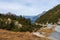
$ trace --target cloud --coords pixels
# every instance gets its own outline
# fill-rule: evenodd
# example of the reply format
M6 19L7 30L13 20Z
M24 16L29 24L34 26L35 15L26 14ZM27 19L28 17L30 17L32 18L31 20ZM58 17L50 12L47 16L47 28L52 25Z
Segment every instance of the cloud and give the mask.
M0 5L0 11L5 12L5 11L8 12L12 12L18 15L20 14L21 15L29 15L27 14L32 15L30 14L34 15L35 14L32 14L37 12L37 9L35 8L29 7L23 4L20 4L20 5L16 3L6 3L0 2L1 7Z
M46 11L52 8L58 4L60 4L60 1L54 0L0 0L0 6L1 4L0 8L0 12L6 12L4 13L9 12L10 12L14 13L18 15L30 15L31 16L39 14L43 12L44 11Z

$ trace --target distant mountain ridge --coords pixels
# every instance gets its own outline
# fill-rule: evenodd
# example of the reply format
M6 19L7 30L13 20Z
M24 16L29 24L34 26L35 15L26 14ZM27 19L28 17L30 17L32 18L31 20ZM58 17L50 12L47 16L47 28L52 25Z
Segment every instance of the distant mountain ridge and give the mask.
M25 18L29 18L33 24L41 15L42 17L43 13L44 15L46 11L42 12L42 13L35 16L24 16Z
M39 17L37 16L24 16L25 18L29 18L30 19L32 23L36 21L35 20Z

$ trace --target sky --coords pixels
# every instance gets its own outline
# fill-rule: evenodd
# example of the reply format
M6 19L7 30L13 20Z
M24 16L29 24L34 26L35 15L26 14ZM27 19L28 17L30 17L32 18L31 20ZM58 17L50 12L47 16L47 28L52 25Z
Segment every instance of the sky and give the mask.
M57 5L60 4L60 0L0 0L0 13L6 13L10 12L17 15L21 15L30 16L34 16L40 14L44 11L47 11Z

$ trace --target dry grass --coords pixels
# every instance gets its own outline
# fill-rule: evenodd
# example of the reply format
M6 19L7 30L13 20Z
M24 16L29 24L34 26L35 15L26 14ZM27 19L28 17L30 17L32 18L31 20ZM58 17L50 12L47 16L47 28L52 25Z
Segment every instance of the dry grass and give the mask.
M35 36L31 33L27 32L13 32L5 30L0 29L0 40L49 40L46 38L40 38Z

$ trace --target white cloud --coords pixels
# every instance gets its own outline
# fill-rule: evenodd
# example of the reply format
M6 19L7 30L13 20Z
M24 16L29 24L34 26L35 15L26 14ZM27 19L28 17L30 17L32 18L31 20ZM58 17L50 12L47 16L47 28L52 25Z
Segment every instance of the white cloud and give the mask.
M18 15L36 15L44 11L45 10L47 10L51 9L51 8L59 3L59 1L55 0L8 0L10 1L6 0L0 0L0 6L1 4L0 8L0 12L10 12L14 13Z
M30 7L23 5L19 4L21 5L14 3L4 3L0 2L0 6L1 4L0 9L1 10L2 8L5 13L5 11L10 12L8 11L15 13L13 12L17 12L17 16L18 14L19 16L18 12L19 13L23 15L31 15L32 14L33 16L35 12L36 14L37 9L36 8Z

